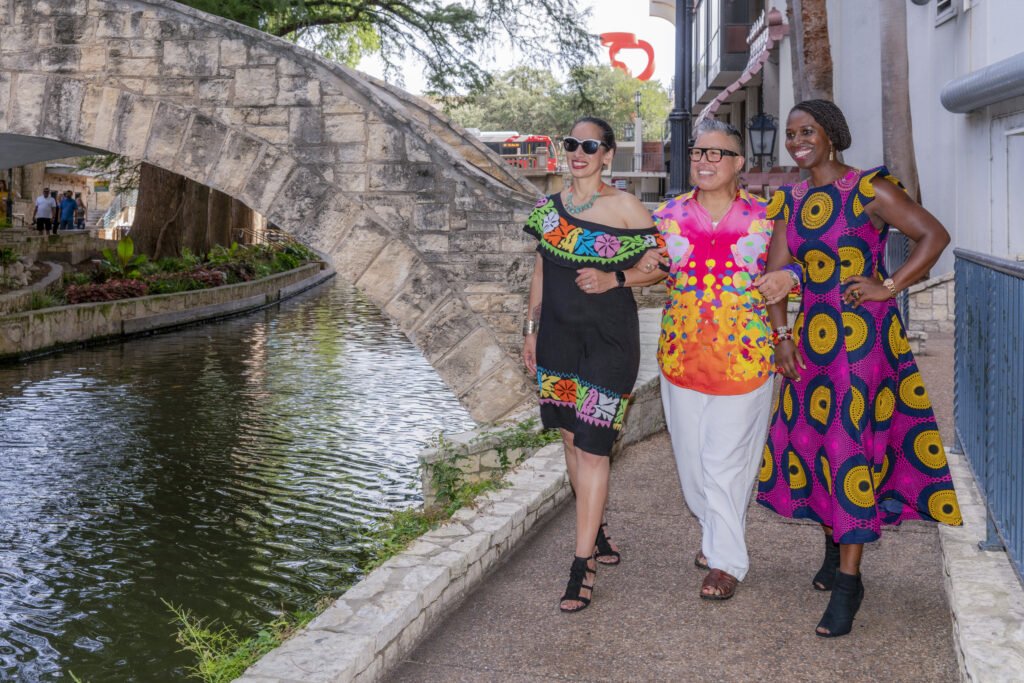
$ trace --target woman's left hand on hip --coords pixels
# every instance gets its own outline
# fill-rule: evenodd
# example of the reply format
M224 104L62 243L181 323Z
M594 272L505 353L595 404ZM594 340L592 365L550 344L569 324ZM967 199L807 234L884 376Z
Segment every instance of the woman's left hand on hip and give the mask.
M843 302L855 308L862 302L867 301L883 302L891 299L891 291L876 279L863 276L853 276L841 282L841 286L846 288L843 292Z
M576 285L585 293L590 294L596 294L603 293L618 286L614 273L610 273L591 268L583 268L577 270L577 277L575 281Z

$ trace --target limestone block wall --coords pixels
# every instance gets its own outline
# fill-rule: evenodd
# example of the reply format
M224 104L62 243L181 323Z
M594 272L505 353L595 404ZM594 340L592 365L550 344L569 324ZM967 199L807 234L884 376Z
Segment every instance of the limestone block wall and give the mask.
M954 302L955 293L954 273L951 272L914 285L909 288L909 318L907 322L908 332L937 332L952 333L955 328L955 317Z
M537 195L535 188L469 134L420 99L271 36L165 0L0 0L0 133L40 137L118 153L168 169L236 197L333 261L340 275L351 282L403 329L475 418L486 422L515 411L532 397L532 387L516 354L534 245L521 233L521 226Z

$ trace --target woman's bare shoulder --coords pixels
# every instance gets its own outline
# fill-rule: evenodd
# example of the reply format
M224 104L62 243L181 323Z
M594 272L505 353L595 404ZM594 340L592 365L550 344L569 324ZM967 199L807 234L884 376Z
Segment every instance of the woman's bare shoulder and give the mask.
M613 201L612 205L616 214L620 219L623 227L627 229L645 229L653 226L650 212L635 195L613 188L615 194L610 197Z

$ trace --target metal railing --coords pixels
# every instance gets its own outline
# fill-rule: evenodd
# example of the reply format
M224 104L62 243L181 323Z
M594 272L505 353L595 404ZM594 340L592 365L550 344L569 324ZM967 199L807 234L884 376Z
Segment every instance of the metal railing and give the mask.
M636 159L636 155L618 154L613 158L611 172L635 172L664 173L666 170L666 158L664 152L652 152L641 154L641 167L637 169Z
M100 227L106 229L111 222L127 207L132 207L137 205L138 195L138 190L136 189L124 193L118 194L99 221Z
M503 160L510 164L525 170L528 169L539 169L544 170L548 168L548 161L551 157L546 154L528 154L524 155L500 155ZM562 163L556 157L555 172L561 170Z
M957 439L984 494L988 513L987 539L980 546L987 549L1006 549L1019 578L1024 582L1024 380L1024 263L955 248L955 293L954 414Z
M909 259L910 247L909 238L898 230L890 226L887 236L884 259L887 272L889 276L901 267ZM905 287L896 297L898 309L905 329L909 326L909 290Z

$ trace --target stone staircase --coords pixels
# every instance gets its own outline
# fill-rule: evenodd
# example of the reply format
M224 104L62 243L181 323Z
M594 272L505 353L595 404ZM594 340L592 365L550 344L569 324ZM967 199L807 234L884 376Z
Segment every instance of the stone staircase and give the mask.
M86 228L93 228L100 227L99 222L105 214L107 210L95 209L90 208L87 211L85 222Z

